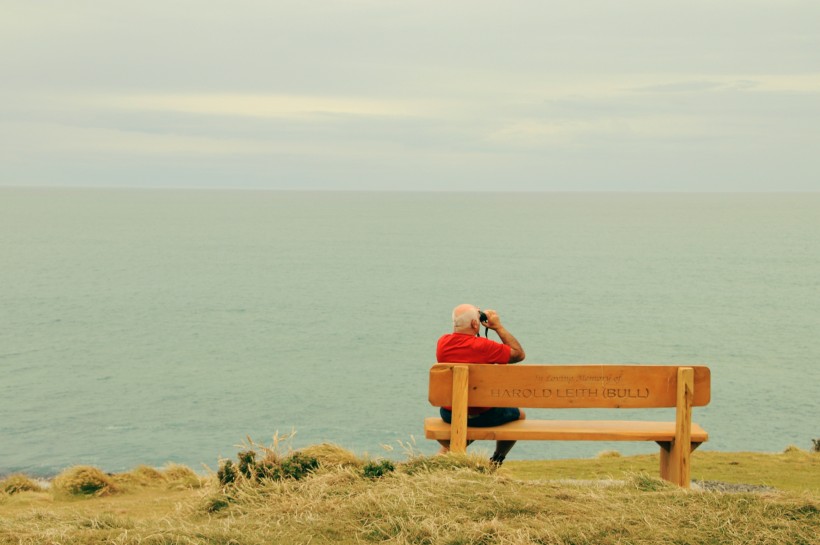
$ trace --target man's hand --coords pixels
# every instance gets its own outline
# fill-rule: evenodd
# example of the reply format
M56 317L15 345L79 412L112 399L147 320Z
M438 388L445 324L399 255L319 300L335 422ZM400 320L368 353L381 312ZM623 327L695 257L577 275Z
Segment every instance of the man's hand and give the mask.
M487 321L482 323L482 325L489 328L489 329L496 330L501 326L500 318L497 312L491 309L484 310L484 312L487 317Z
M489 309L484 311L487 316L487 321L481 324L496 331L503 344L510 346L511 350L509 363L514 363L522 361L525 357L525 352L515 337L502 326L498 313L494 310Z

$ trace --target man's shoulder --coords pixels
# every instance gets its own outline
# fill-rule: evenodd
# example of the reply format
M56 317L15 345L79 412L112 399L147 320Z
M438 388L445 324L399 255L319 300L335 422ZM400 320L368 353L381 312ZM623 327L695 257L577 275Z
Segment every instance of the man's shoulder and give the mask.
M475 339L479 338L478 337L461 333L447 333L440 337L437 344L451 344L466 345L473 344Z
M445 339L467 339L472 338L472 336L467 334L459 333L451 332L453 333L447 333L443 334L440 338L440 340Z

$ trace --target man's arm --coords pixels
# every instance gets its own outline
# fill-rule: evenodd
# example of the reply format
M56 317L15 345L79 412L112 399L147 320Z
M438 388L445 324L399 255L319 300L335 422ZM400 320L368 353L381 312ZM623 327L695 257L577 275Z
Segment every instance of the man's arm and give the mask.
M484 325L489 328L494 330L498 335L502 343L510 347L510 358L508 363L516 363L525 360L525 352L516 338L507 330L502 326L497 312L487 309L485 313L488 319Z
M503 344L510 346L510 358L509 363L516 363L525 360L525 352L516 338L507 330L502 325L495 329L495 330Z

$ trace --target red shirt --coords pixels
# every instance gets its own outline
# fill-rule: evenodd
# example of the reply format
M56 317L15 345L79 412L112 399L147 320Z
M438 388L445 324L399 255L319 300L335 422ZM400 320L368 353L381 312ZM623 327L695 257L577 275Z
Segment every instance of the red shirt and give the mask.
M509 363L511 351L509 346L481 337L459 333L445 334L438 340L436 354L437 362L442 363L490 363L505 364Z
M511 351L510 346L481 337L459 333L452 333L441 336L437 344L436 356L438 363L471 363L504 364L509 363ZM472 415L484 412L488 408L468 407L468 413ZM450 406L444 409L451 410Z

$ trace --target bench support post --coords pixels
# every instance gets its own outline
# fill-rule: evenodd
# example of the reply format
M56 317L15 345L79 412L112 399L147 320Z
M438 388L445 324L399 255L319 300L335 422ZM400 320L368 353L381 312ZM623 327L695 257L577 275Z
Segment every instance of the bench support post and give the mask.
M467 440L468 388L469 368L466 366L456 366L452 367L453 375L452 409L451 424L450 452L462 454L466 452Z
M668 481L672 481L671 474L671 455L670 457L673 442L669 441L664 442L657 441L657 443L660 447L660 474L661 478ZM692 442L691 445L690 452L694 452L702 443L698 442Z
M691 444L691 429L692 401L694 393L694 370L690 368L679 368L677 375L677 395L675 439L670 442L657 442L660 446L660 477L684 488L690 488L691 464L691 453L699 444Z

